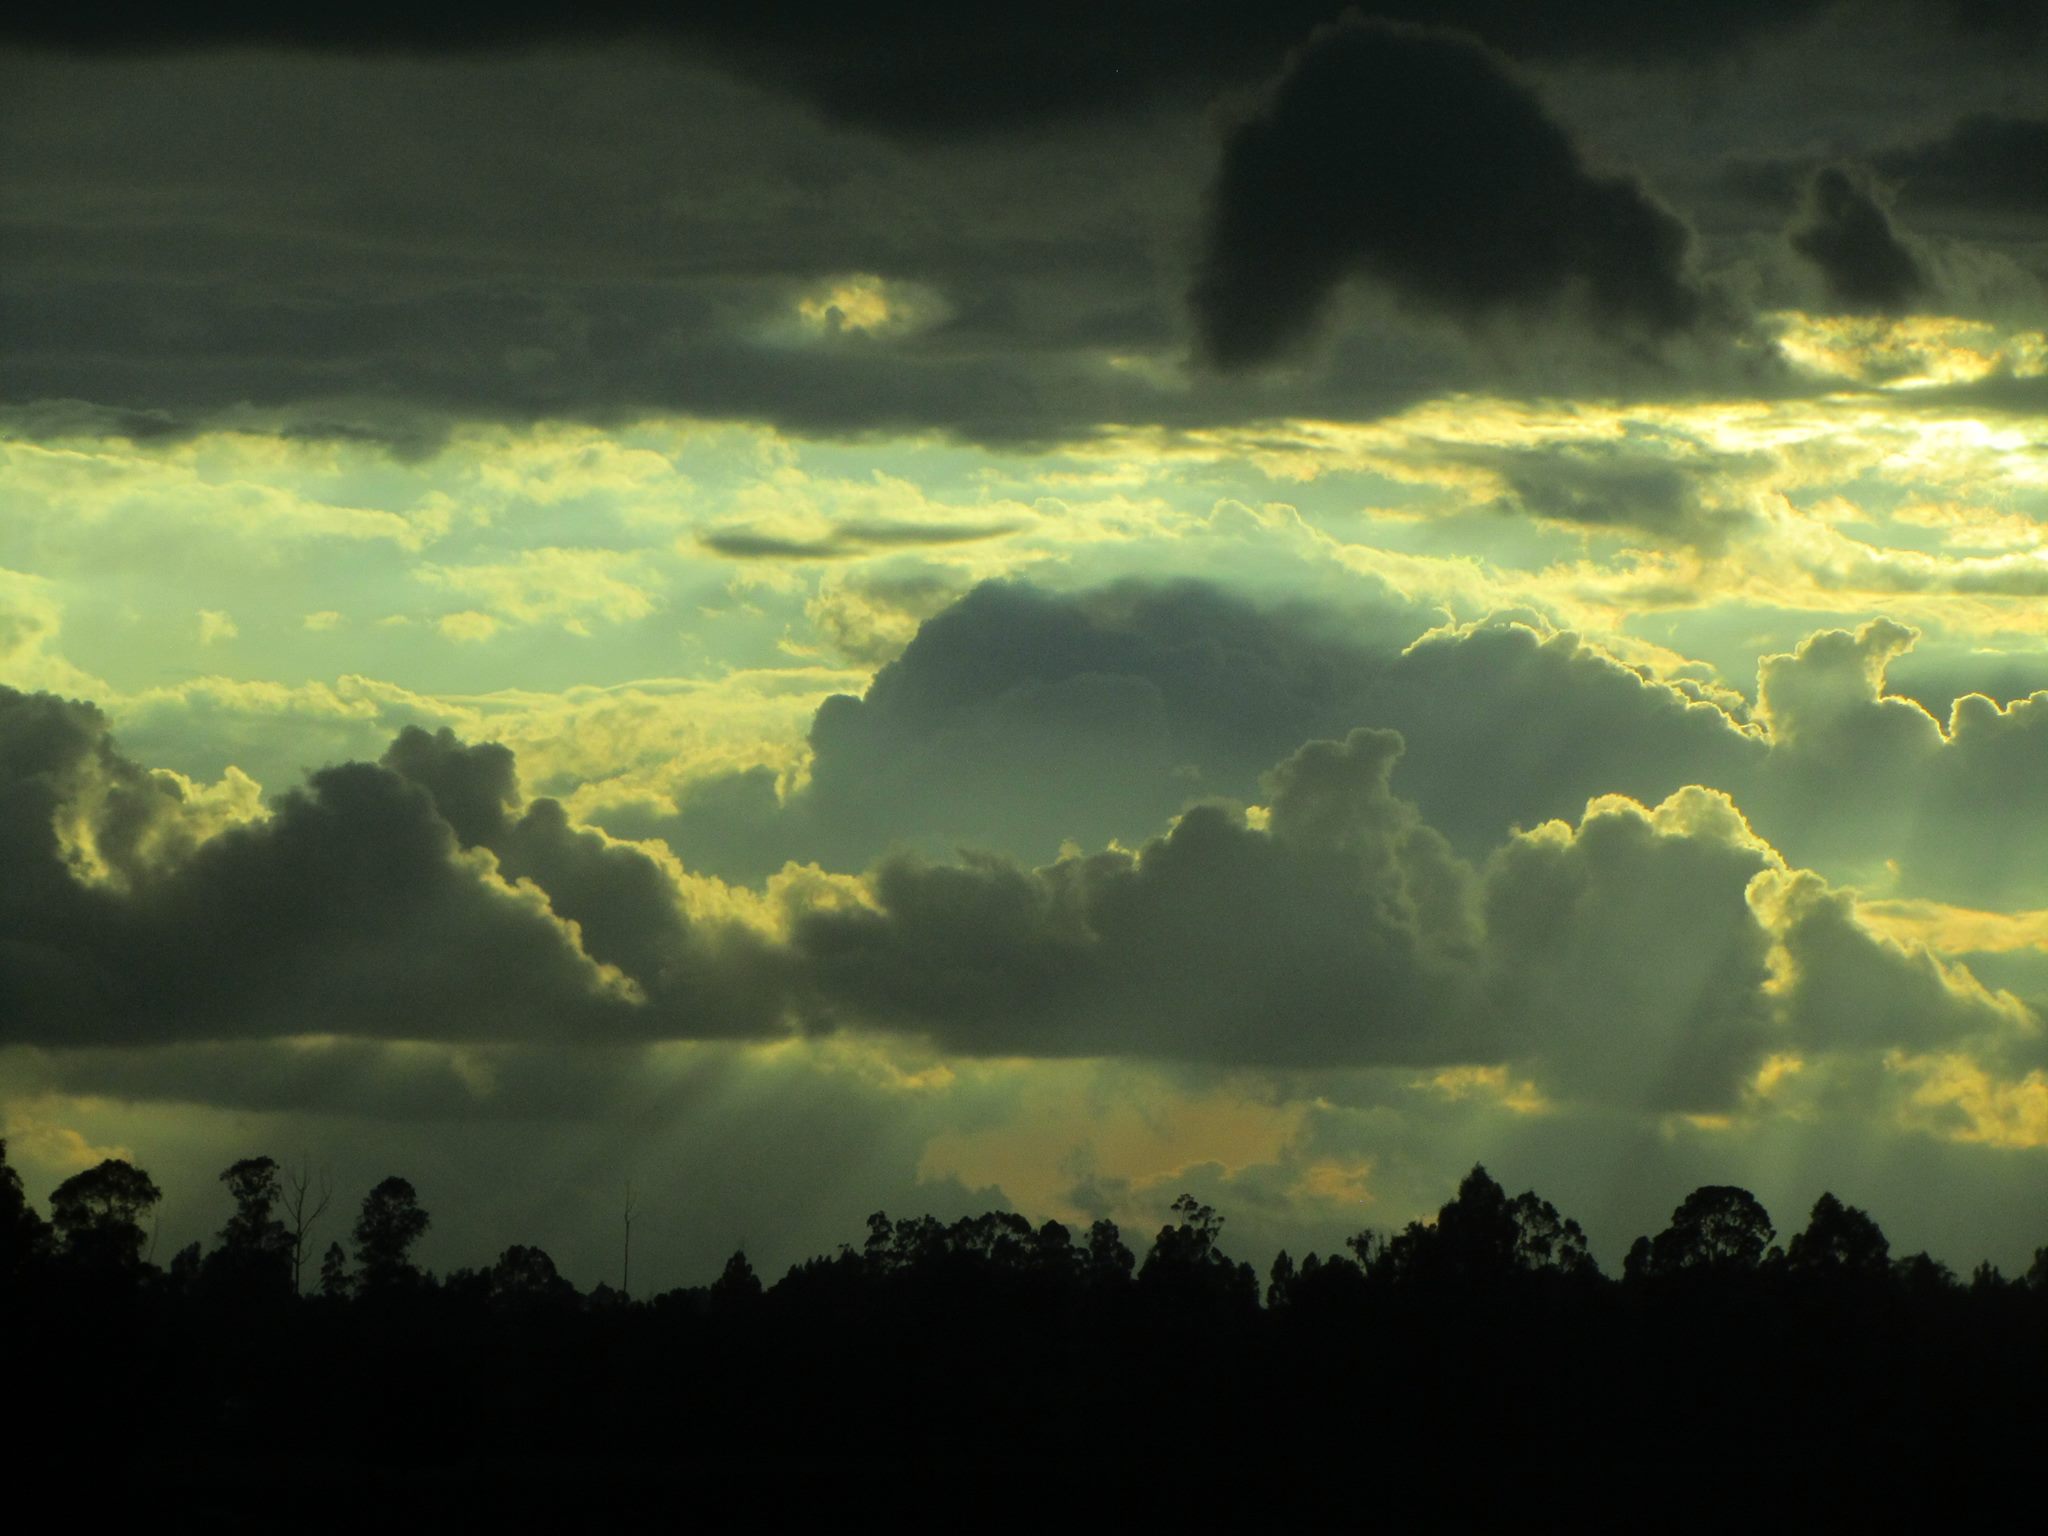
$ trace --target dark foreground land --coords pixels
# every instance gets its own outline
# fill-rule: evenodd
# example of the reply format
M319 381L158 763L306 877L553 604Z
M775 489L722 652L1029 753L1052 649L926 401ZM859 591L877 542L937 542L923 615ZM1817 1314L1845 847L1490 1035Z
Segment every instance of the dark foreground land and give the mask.
M536 1249L510 1248L494 1268L432 1279L391 1256L359 1222L356 1267L332 1254L322 1289L296 1294L289 1247L267 1229L159 1270L44 1233L6 1269L0 1365L18 1416L8 1458L17 1490L40 1485L81 1516L184 1529L555 1525L575 1529L847 1523L895 1528L1152 1528L1166 1522L1453 1530L1556 1526L1666 1530L1936 1526L2037 1518L2048 1433L2048 1262L2015 1281L1983 1269L1967 1284L1924 1256L1893 1260L1870 1219L1827 1199L1783 1250L1741 1190L1698 1190L1614 1281L1595 1269L1574 1226L1532 1195L1511 1200L1477 1169L1435 1221L1327 1260L1277 1260L1266 1284L1219 1252L1216 1214L1185 1200L1140 1263L1106 1222L1081 1238L1001 1213L954 1223L874 1218L866 1245L807 1263L765 1289L738 1255L715 1285L640 1300L574 1291Z

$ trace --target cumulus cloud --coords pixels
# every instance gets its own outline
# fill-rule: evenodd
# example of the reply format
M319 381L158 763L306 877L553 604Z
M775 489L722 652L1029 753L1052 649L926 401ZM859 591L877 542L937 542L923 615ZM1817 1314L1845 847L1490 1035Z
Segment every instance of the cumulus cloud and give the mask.
M1362 731L1339 743L1311 743L1276 769L1267 830L1225 806L1198 805L1138 852L1072 856L1037 872L991 855L953 866L904 857L884 862L869 882L875 906L799 913L792 932L828 1011L933 1033L951 1047L986 1053L1078 1055L1129 1052L1192 1060L1319 1063L1365 1053L1431 1054L1431 1024L1462 1011L1442 995L1457 984L1456 958L1471 940L1465 889L1450 851L1385 784L1400 742L1392 733Z
M573 927L585 954L631 978L646 997L661 1034L700 1037L771 1033L775 1026L778 976L765 942L750 933L737 910L724 906L722 886L693 880L661 849L643 849L571 824L560 802L546 797L522 805L513 753L498 744L466 745L445 728L433 734L408 727L381 760L384 768L425 789L462 848L488 850L502 878L544 891L551 911Z
M1813 634L1795 649L1761 658L1754 702L1695 671L1624 664L1611 651L1527 613L1428 628L1428 615L1394 604L1345 611L1260 607L1211 587L1131 585L1071 595L1007 582L980 587L925 621L862 695L832 695L814 713L803 771L765 762L688 778L667 810L642 799L592 800L590 814L619 836L664 838L690 868L757 886L791 859L855 871L897 846L942 858L963 844L1046 862L1069 840L1085 848L1141 840L1190 801L1257 798L1261 772L1304 740L1369 726L1399 731L1407 744L1392 782L1465 859L1482 860L1514 829L1576 818L1590 799L1618 793L1652 806L1694 783L1730 794L1762 836L1795 863L1888 894L1981 905L2048 904L2038 840L2024 808L2038 804L2045 697L1941 696L1933 708L1890 688L1886 671L1915 645L1917 632L1889 618Z
M1883 938L1859 919L1853 899L1808 872L1791 873L1723 793L1688 787L1651 809L1618 795L1593 802L1574 826L1556 821L1513 835L1480 867L1462 860L1390 785L1402 740L1393 732L1360 728L1340 742L1309 742L1268 774L1261 811L1198 804L1137 851L1073 852L1037 870L991 854L942 865L908 855L886 860L866 879L867 900L795 912L790 928L822 1018L910 1032L949 1050L992 1055L1107 1055L1298 1068L1510 1062L1562 1099L1667 1112L1714 1113L1735 1107L1772 1054L1927 1047L1966 1039L1996 1049L2035 1029L2027 1009L1956 969Z
M1255 796L1262 771L1302 741L1369 724L1399 730L1409 742L1398 783L1466 856L1480 857L1513 827L1576 814L1592 796L1616 790L1654 802L1689 782L1733 783L1766 748L1729 710L1731 696L1632 670L1575 635L1512 619L1428 630L1430 615L1397 602L1346 611L1260 607L1210 585L1133 585L1069 595L1015 582L982 586L927 620L863 695L830 698L812 720L808 780L787 790L771 767L752 768L686 785L676 815L654 818L623 807L598 813L614 831L666 837L691 866L756 883L791 858L857 869L898 841L935 855L967 843L1043 859L1070 838L1085 846L1143 837L1190 799Z
M862 694L825 699L810 723L808 781L783 798L769 769L752 769L687 789L676 818L605 818L617 830L667 837L689 865L756 882L791 858L857 869L898 842L941 854L962 843L1049 855L1070 837L1086 845L1145 835L1185 802L1205 794L1248 795L1265 767L1310 736L1338 734L1368 718L1352 706L1360 687L1422 621L1400 605L1348 615L1274 614L1205 584L1130 584L1071 596L1009 581L983 584L928 618ZM921 588L875 595L922 606L941 594ZM870 623L865 603L847 619Z
M1191 299L1208 353L1226 369L1271 361L1312 331L1339 285L1355 275L1373 278L1421 308L1468 320L1505 312L1548 312L1578 304L1602 321L1657 336L1687 327L1701 305L1685 271L1689 238L1683 225L1633 182L1592 172L1571 139L1506 63L1468 38L1355 19L1318 32L1295 57L1257 109L1231 132L1214 189L1203 257Z
M2034 832L2042 799L2040 764L2048 758L2048 696L2038 693L2002 705L1979 693L1956 698L1944 723L1913 699L1886 692L1886 670L1915 643L1916 631L1881 618L1854 630L1818 631L1793 652L1764 657L1759 668L1759 716L1770 732L1771 752L1754 797L1779 846L1795 859L1882 879L1885 860L1901 893L1978 905L2041 905L2048 895Z
M749 940L730 913L689 921L676 887L645 857L565 827L554 801L536 802L518 822L500 827L513 873L485 847L465 848L428 787L393 768L353 762L320 770L258 815L249 794L199 793L175 775L147 773L114 748L104 717L90 706L10 692L1 693L7 885L4 923L6 964L0 971L9 1039L61 1044L219 1039L307 1034L469 1040L759 1033L776 1027L773 980L749 963ZM463 776L445 763L431 777L452 797ZM570 916L556 910L536 874L555 880ZM428 755L401 737L400 763ZM454 800L466 823L480 801ZM586 945L638 968L636 976Z
M1072 796L1043 782L1058 765L1139 766L1107 791L1121 827L1150 810L1155 836L1137 845L1094 836L1039 866L1002 854L890 854L857 879L861 859L784 872L755 895L690 872L662 844L622 842L523 792L511 749L409 726L380 760L325 768L263 809L244 775L210 787L134 764L91 706L7 695L8 1014L20 1039L67 1045L318 1034L470 1044L778 1036L790 1023L908 1032L975 1055L1110 1055L1287 1068L1508 1063L1548 1094L1700 1113L1734 1103L1771 1053L1848 1049L1967 1050L2028 1035L2026 1009L1863 921L1853 897L1808 869L1888 853L1912 888L1989 874L2030 890L2023 842L1971 807L2029 795L2040 709L1963 699L1945 730L1915 702L1883 694L1885 670L1914 637L1888 620L1819 636L1764 665L1753 725L1719 699L1622 666L1578 639L1511 621L1440 630L1396 652L1337 638L1307 614L1267 614L1197 588L1126 588L1074 599L997 585L937 617L867 695L820 710L811 785L787 800L762 773L713 780L696 814L798 835L873 847L880 806L1012 794L1021 814L1059 815ZM1213 796L1268 741L1310 736L1251 781L1259 806ZM1894 841L1872 840L1871 819L1902 799L1930 811ZM858 795L889 761L904 765L874 801ZM1318 739L1319 721L1370 721Z

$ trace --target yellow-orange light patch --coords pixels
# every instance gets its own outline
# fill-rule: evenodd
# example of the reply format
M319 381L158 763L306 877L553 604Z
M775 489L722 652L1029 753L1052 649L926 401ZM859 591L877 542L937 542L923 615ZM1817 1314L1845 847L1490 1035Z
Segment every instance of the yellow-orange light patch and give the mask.
M1903 1117L1907 1125L1951 1140L2015 1149L2048 1148L2048 1074L2038 1068L2017 1079L2000 1079L1969 1057L1958 1055L1913 1055L1895 1050L1886 1057L1886 1067L1913 1082Z
M1506 1065L1461 1065L1439 1070L1415 1084L1453 1102L1460 1102L1474 1099L1493 1102L1514 1113L1529 1115L1547 1113L1554 1107L1531 1080L1511 1078Z

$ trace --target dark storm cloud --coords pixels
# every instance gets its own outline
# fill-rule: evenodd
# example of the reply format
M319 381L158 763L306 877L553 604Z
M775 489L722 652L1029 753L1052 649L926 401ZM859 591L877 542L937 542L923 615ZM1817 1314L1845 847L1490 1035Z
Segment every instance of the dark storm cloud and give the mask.
M2021 117L1986 113L1964 118L1940 138L1891 150L1875 158L1878 168L1903 182L1903 197L1913 204L2003 213L2038 214L2048 209L2048 117Z
M1158 276L1163 252L1193 218L1205 143L1191 125L1134 128L1106 160L1094 140L914 152L831 128L792 104L662 53L580 52L449 62L207 53L157 60L6 56L0 291L0 392L20 413L41 401L91 404L44 415L53 430L92 410L102 430L174 431L215 423L416 440L450 418L617 420L650 411L752 419L820 433L931 429L1014 444L1081 435L1103 420L1216 417L1220 401L1183 397L1102 365L1101 348L1157 353L1175 346L1180 320ZM917 321L878 336L805 325L798 304L848 274L874 274L932 299ZM1415 396L1413 381L1384 394L1389 407Z
M333 1034L435 1040L626 1039L759 1033L777 1025L776 983L757 946L730 929L686 922L671 886L644 856L565 826L554 801L536 801L518 818L491 796L509 782L508 760L409 732L392 752L433 788L393 768L354 763L323 769L277 800L269 818L217 829L177 780L147 773L119 753L93 707L0 689L0 854L10 874L0 897L0 1009L6 1040L74 1044ZM436 793L465 832L503 848L496 870L469 857ZM543 881L561 887L556 908Z
M1205 98L1219 88L1266 73L1301 37L1353 9L1393 19L1468 28L1521 56L1651 59L1727 50L1826 10L1833 0L1707 0L1687 6L1644 6L1629 0L1579 0L1534 11L1520 0L1386 0L1353 7L1336 0L1279 0L1253 7L1227 0L1136 0L1106 7L1095 0L1045 0L1001 7L907 6L855 13L835 4L807 3L736 9L642 2L598 8L538 5L444 16L413 6L373 4L317 13L246 4L130 15L118 22L46 8L0 22L0 40L86 52L143 53L239 46L430 56L544 49L613 42L666 44L795 93L837 118L902 134L983 132L1074 116L1124 112L1173 95Z
M1654 335L1681 329L1697 318L1701 303L1685 272L1689 238L1683 225L1632 181L1592 173L1568 135L1504 61L1466 37L1352 20L1315 34L1252 115L1232 131L1215 186L1204 254L1191 299L1207 352L1226 369L1269 361L1311 332L1341 282L1369 276L1419 307L1469 320L1504 312L1547 312L1578 302L1602 320Z
M1843 167L1826 167L1816 174L1809 185L1804 217L1789 235L1791 246L1820 270L1833 303L1841 310L1856 313L1896 314L1906 311L1928 288L1927 276L1894 225L1888 211L1866 179Z
M1874 124L1846 148L1880 177L1917 229L1984 243L2009 254L2024 267L2035 262L2025 243L2039 238L2042 217L2048 214L2048 181L2039 168L2048 161L2048 118L1981 111L1953 121L1944 131L1901 143L1892 124ZM1739 157L1720 172L1721 189L1747 201L1782 209L1803 203L1802 217L1820 245L1832 241L1852 248L1842 260L1857 268L1860 250L1904 243L1892 221L1889 200L1873 199L1866 174L1848 173L1828 155ZM1879 265L1898 270L1898 257L1878 256ZM1903 252L1927 278L1925 259ZM1831 260L1817 251L1804 252L1825 266Z
M1432 289L1426 241L1393 276L1397 291L1548 311L1574 294L1598 315L1634 317L1531 347L1501 346L1391 305L1332 341L1323 369L1284 381L1187 369L1187 279L1218 144L1193 105L1009 134L881 136L853 131L692 51L625 46L414 55L236 50L87 58L51 51L0 54L0 160L8 170L0 211L0 409L38 435L84 430L164 437L218 427L380 441L417 455L463 420L621 422L654 412L757 421L816 435L938 431L985 444L1037 446L1089 437L1105 422L1200 426L1287 414L1365 420L1459 387L1696 393L1705 375L1746 388L1784 389L1748 354L1694 334L1703 352L1683 371L1632 343L1689 308L1681 228L1627 183L1594 175L1523 88L1487 62L1474 89L1516 135L1504 163L1538 172L1524 199L1496 206L1503 146L1489 141L1450 171L1479 225ZM851 276L922 301L875 331L803 319ZM1493 277L1475 246L1494 237L1525 252ZM914 57L834 48L819 58ZM1334 240L1319 224L1305 242L1320 251Z
M573 294L508 274L496 292L478 293L451 273L444 288L397 301L374 293L375 258L353 280L363 291L290 297L241 282L167 288L152 280L79 286L22 275L0 293L0 322L13 340L0 365L0 395L13 402L108 401L90 418L41 412L40 428L86 427L142 440L243 423L299 436L373 439L416 453L453 421L570 419L610 425L652 412L769 422L801 433L912 432L940 425L968 440L1025 447L1088 435L1101 421L1156 413L1153 390L1134 391L1053 338L1012 331L1000 345L957 329L901 342L809 347L777 344L754 334L782 320L787 280L733 280L750 302L728 307L658 286L575 284ZM1173 401L1166 412L1195 423L1235 414L1214 402ZM1388 391L1386 409L1410 402L1421 390ZM573 335L559 334L564 303L574 307Z

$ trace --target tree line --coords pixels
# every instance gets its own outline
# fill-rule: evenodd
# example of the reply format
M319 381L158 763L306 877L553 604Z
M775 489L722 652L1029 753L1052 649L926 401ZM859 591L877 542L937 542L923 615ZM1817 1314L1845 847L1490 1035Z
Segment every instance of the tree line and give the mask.
M16 1281L38 1265L141 1282L149 1276L177 1291L205 1285L247 1293L304 1294L314 1231L331 1204L331 1187L264 1155L241 1159L219 1174L232 1210L210 1250L193 1241L160 1272L144 1256L152 1241L146 1223L163 1194L145 1170L113 1157L64 1181L52 1192L47 1222L34 1209L0 1139L0 1279ZM801 1288L822 1271L852 1267L869 1279L899 1281L978 1266L1099 1288L1133 1282L1164 1295L1210 1294L1217 1303L1258 1308L1262 1293L1252 1266L1227 1259L1219 1243L1223 1217L1184 1193L1139 1265L1114 1222L1100 1218L1078 1239L1057 1220L1036 1227L1015 1212L992 1212L944 1224L929 1216L891 1221L884 1212L871 1216L864 1246L795 1266L784 1282ZM1431 1223L1413 1222L1394 1235L1366 1229L1347 1241L1345 1253L1295 1260L1283 1249L1272 1262L1262 1301L1270 1311L1331 1293L1456 1288L1544 1276L1563 1283L1594 1286L1606 1281L1580 1225L1530 1190L1513 1197L1477 1165ZM1739 1186L1695 1188L1660 1232L1635 1239L1622 1267L1624 1285L1819 1279L1927 1293L1963 1284L1949 1267L1923 1252L1897 1258L1871 1215L1823 1192L1803 1228L1782 1245L1763 1204ZM350 1248L330 1240L318 1265L316 1295L331 1302L436 1284L410 1257L432 1222L411 1182L394 1174L368 1192L353 1223ZM450 1288L618 1305L628 1299L604 1283L581 1297L541 1248L514 1244L488 1270L459 1269L440 1283ZM1972 1272L1970 1288L2048 1290L2048 1246L2042 1247L2023 1276L2010 1281L1987 1262ZM707 1299L761 1288L743 1251L737 1252L713 1286L674 1294Z
M1872 1216L1825 1193L1784 1242L1756 1197L1733 1185L1697 1188L1629 1251L1620 1277L1603 1274L1579 1225L1532 1191L1513 1196L1476 1166L1431 1221L1356 1235L1336 1254L1276 1255L1263 1278L1221 1248L1222 1215L1186 1194L1140 1255L1107 1219L1080 1231L1002 1211L961 1218L871 1216L863 1240L794 1265L771 1285L737 1252L712 1282L632 1300L605 1283L581 1293L537 1246L511 1245L489 1266L430 1276L412 1256L431 1219L408 1180L383 1179L314 1263L331 1191L268 1157L245 1158L221 1173L227 1217L213 1242L152 1262L148 1221L162 1194L142 1169L111 1159L60 1184L42 1218L0 1149L0 1369L37 1387L51 1425L91 1421L115 1404L138 1431L113 1456L123 1475L237 1508L313 1478L395 1479L454 1518L485 1497L573 1510L600 1465L623 1488L688 1472L730 1513L830 1472L888 1468L975 1492L1011 1465L1056 1466L1126 1518L1238 1499L1245 1514L1345 1517L1363 1476L1393 1512L1420 1476L1458 1519L1515 1517L1533 1479L1648 1497L1648 1480L1708 1456L1741 1465L1749 1499L1816 1500L1814 1516L1955 1494L1943 1457L2027 1458L2039 1447L2048 1367L2048 1247L2014 1278L1981 1264L1966 1280L1923 1252L1897 1257ZM1659 1521L1683 1529L1737 1491L1715 1484ZM280 1456L269 1427L295 1425L300 1449ZM1244 1473L1221 1492L1201 1470L1212 1463ZM766 1485L740 1473L765 1461L781 1471Z

